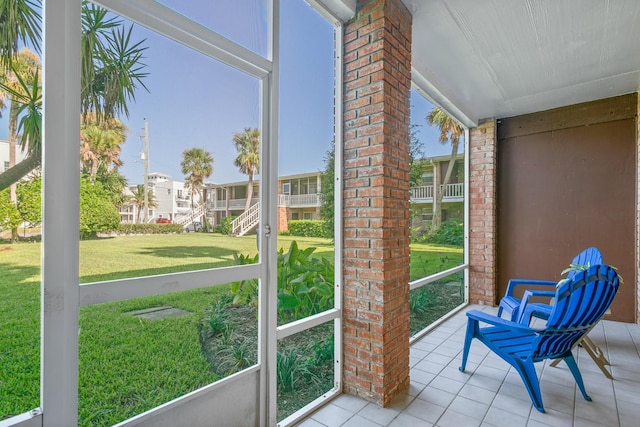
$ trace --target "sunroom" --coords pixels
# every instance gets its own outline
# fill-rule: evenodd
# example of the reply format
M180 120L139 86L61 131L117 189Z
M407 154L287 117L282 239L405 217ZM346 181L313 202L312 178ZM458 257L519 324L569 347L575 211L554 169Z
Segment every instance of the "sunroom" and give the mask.
M638 89L640 85L640 4L633 0L544 1L472 0L279 0L189 3L170 0L99 0L87 4L109 10L107 17L134 24L139 37L150 42L145 58L160 70L179 63L170 85L149 89L149 97L136 96L150 110L165 106L177 119L158 124L157 136L173 127L192 127L200 130L202 144L224 157L216 139L234 137L216 132L229 122L238 130L260 129L260 226L249 247L225 249L226 264L208 258L178 272L136 266L125 278L81 273L95 259L87 256L80 241L78 133L82 123L81 34L87 23L83 0L42 1L42 54L43 209L40 308L39 372L35 387L41 391L37 406L3 414L0 426L138 425L143 426L262 426L312 424L307 417L339 397L350 396L385 408L411 388L411 345L428 335L445 339L451 328L437 329L442 322L458 318L468 304L496 307L510 278L558 279L574 255L589 245L597 247L626 280L605 320L637 329L638 315ZM280 315L281 265L294 257L285 257L278 233L278 176L282 165L311 148L295 144L305 129L284 126L305 96L326 102L327 145L312 155L322 157L334 144L334 237L324 249L333 269L312 271L324 285L323 273L333 271L330 307L300 316ZM233 283L255 285L251 363L222 378L202 374L178 396L166 395L163 387L182 374L180 346L166 347L172 361L149 392L166 400L147 408L133 378L101 377L117 361L114 356L89 360L85 354L105 355L120 345L119 335L148 334L137 371L147 370L154 352L163 352L162 329L170 322L148 320L145 310L182 310L180 294L198 301ZM410 139L413 104L426 101L445 110L464 127L464 247L433 270L416 277L410 226ZM289 343L320 337L326 346L306 346L329 357L328 386L301 404L284 412L280 382ZM436 322L415 334L410 327L410 293L435 282L460 298ZM123 391L112 405L140 408L113 419L108 405L93 414L83 408L106 382ZM186 242L176 252L141 246L133 256L159 255L169 259L193 256L193 248ZM256 262L229 263L241 250L254 257ZM313 13L314 25L300 25L299 13ZM183 97L178 89L192 80L200 84ZM298 57L284 43L293 42L308 55ZM121 244L121 265L135 264ZM188 108L195 99L217 108ZM127 319L122 330L114 330L115 317ZM316 91L322 80L331 82L329 91ZM637 354L639 345L629 338L628 347ZM206 311L212 328L215 306ZM320 46L308 37L321 32ZM86 340L95 324L96 341ZM311 67L297 70L298 61Z

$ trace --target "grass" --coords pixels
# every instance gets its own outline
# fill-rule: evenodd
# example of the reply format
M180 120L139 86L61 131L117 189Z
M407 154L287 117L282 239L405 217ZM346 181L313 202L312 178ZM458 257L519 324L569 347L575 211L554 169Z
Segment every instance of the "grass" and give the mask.
M226 285L81 308L80 329L79 419L82 426L113 424L212 382L220 376L211 367L201 343L200 326L228 289ZM0 419L39 407L40 330L40 243L0 244L0 354ZM255 236L231 238L212 234L191 233L174 235L132 236L80 241L80 273L81 283L193 270L234 265L233 253L252 255L257 252ZM435 247L421 244L412 246L411 265L411 280L461 263L462 255L460 248ZM168 305L190 311L192 315L155 321L150 321L130 316L127 312L161 305ZM315 256L333 258L334 245L327 239L278 236L279 246L288 248L293 239L302 247L316 246ZM241 360L244 349L239 347L231 356Z

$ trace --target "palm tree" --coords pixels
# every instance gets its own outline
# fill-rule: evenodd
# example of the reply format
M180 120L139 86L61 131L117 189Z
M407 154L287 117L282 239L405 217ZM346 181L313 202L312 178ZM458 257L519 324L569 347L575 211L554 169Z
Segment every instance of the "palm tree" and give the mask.
M184 150L183 154L183 158L180 164L182 173L185 174L185 186L191 189L191 205L194 206L193 197L193 192L197 193L201 202L204 202L202 192L203 183L206 178L210 177L213 172L213 164L214 160L211 154L203 148L193 148Z
M1 80L0 97L9 101L9 128L8 132L9 148L9 169L16 165L16 153L18 133L18 122L19 114L22 110L20 100L29 96L28 92L29 88L23 85L24 79L33 80L39 73L40 65L38 56L33 52L27 48L22 48L11 61L6 73L0 76ZM10 202L17 205L16 186L14 182L10 187ZM17 232L17 228L12 228L12 242L16 242L18 238Z
M145 200L145 196L144 185L140 184L135 187L135 189L131 198L131 202L137 207L137 216L136 221L138 224L141 220L141 217L144 210ZM155 195L151 189L147 189L147 207L157 207L158 205L155 199Z
M107 11L83 0L81 13L82 21L81 50L81 114L86 115L92 111L97 113L97 120L108 120L122 113L128 116L128 102L135 100L135 91L141 87L147 90L143 80L148 74L143 71L146 66L142 61L144 52L147 47L143 45L145 40L134 43L131 39L132 27L125 29L123 22L115 18L106 19ZM38 49L40 38L40 18L34 8L41 3L37 0L0 0L0 60L6 70L11 64L9 51L14 52L18 43L31 44ZM21 178L41 164L40 142L41 118L41 88L27 78L23 78L19 84L30 89L30 96L21 101L22 119L18 127L18 133L22 133L23 142L27 142L30 156L17 165L0 174L0 191ZM18 36L18 42L10 42L9 33ZM7 30L8 26L18 28L12 32ZM8 90L0 83L3 90Z
M133 26L125 30L122 21L114 17L107 19L107 10L83 0L82 11L81 64L81 109L84 115L93 110L97 115L98 120L111 118L122 113L129 117L127 103L135 100L135 91L139 86L147 90L143 80L149 74L143 71L146 66L143 62L144 52L147 48L144 44L145 39L133 44L131 38Z
M95 113L89 111L81 120L80 138L81 144L80 148L81 160L84 170L90 177L90 182L95 182L96 177L99 173L110 174L114 168L120 167L122 163L119 157L121 150L120 146L126 139L127 128L117 118L103 119L101 121Z
M41 33L41 17L36 10L41 9L41 1L25 0L5 0L0 2L0 62L3 69L8 70L18 51L20 45L30 46L38 52L40 51Z
M439 142L444 145L450 142L452 148L451 155L445 176L440 186L435 183L436 196L436 200L432 223L431 232L435 232L440 226L441 222L441 207L443 196L443 192L440 187L445 188L448 184L454 167L458 149L459 142L464 130L460 123L448 115L445 111L438 107L434 107L434 109L428 114L426 118L429 124L438 127L440 131Z
M19 180L34 169L41 165L42 97L42 90L40 82L39 71L37 69L31 81L22 78L19 74L14 74L21 89L17 91L6 85L0 80L0 90L10 94L14 102L17 102L18 107L17 114L20 118L17 128L17 133L21 134L21 143L23 150L27 150L27 156L24 160L0 174L0 191L8 187Z
M239 168L241 173L248 175L249 179L247 186L247 198L244 211L248 210L251 204L251 199L253 191L253 184L255 174L259 173L260 155L260 134L258 129L245 128L243 132L234 134L233 141L238 152L238 156L233 163Z

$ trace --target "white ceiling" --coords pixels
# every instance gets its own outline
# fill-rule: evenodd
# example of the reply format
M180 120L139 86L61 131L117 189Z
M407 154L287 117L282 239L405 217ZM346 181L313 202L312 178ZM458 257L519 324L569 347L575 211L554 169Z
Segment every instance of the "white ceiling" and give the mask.
M640 87L640 0L403 0L413 15L412 56L414 88L455 116L468 126L472 126L481 119L490 117L503 118L637 91ZM334 4L342 3L341 16L356 5L352 0L330 0Z

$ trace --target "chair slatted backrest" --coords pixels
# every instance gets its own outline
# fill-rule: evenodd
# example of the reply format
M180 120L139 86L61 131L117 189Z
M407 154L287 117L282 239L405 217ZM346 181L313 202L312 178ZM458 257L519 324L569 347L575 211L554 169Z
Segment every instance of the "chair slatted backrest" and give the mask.
M615 269L607 265L594 265L586 270L577 272L571 280L566 281L557 288L555 298L555 303L544 330L540 331L533 345L534 358L546 358L550 355L560 355L569 350L577 340L585 334L605 313L611 304L619 287L619 279Z
M575 256L571 263L572 264L583 266L591 266L601 264L603 264L603 257L599 249L595 247L589 247L584 250ZM572 279L573 277L578 271L572 270L567 273L567 279Z

